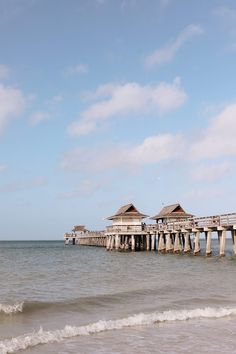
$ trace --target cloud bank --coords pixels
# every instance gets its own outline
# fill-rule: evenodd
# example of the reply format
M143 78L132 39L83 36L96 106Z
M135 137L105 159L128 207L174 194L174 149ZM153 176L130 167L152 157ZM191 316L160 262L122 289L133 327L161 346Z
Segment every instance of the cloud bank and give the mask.
M179 78L176 78L173 83L170 84L163 82L157 85L145 85L143 86L135 82L130 82L123 84L117 84L109 83L105 85L99 86L95 92L87 94L94 101L90 106L90 107L82 112L78 121L74 121L68 128L68 134L76 136L89 134L94 131L105 121L115 116L136 115L151 113L155 112L155 114L162 115L167 113L182 106L186 100L187 95L181 87Z

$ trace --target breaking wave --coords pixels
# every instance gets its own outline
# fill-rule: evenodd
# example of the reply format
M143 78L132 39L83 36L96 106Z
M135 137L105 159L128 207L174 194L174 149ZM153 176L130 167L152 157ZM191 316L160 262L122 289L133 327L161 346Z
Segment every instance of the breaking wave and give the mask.
M172 310L161 312L155 312L148 314L141 313L126 318L113 320L101 320L97 322L83 326L71 326L67 325L63 329L51 331L44 331L42 328L37 332L30 333L13 338L0 341L0 350L1 354L14 353L18 351L37 346L37 345L63 341L65 339L80 336L84 336L110 330L118 330L124 328L145 325L151 325L156 323L178 321L185 321L190 319L213 318L219 318L236 315L236 308L211 308L207 307L202 309L184 310Z
M9 304L0 304L0 313L2 313L8 315L9 315L21 312L23 311L24 302L20 302L22 303L11 304L13 305Z

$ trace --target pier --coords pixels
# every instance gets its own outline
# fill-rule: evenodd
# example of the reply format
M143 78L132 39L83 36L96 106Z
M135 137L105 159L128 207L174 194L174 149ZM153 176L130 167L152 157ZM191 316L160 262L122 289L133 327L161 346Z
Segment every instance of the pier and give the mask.
M164 207L156 216L149 218L157 222L154 224L147 224L142 221L148 217L147 215L140 213L132 203L121 207L113 216L106 218L112 221L112 225L108 226L102 231L87 231L84 226L75 226L71 233L66 233L64 237L66 245L70 242L74 244L90 246L104 247L109 251L155 251L159 253L190 253L194 255L198 255L204 250L205 256L211 256L212 252L212 241L213 237L217 236L219 243L219 256L225 256L225 252L226 242L230 241L228 236L231 235L232 254L236 256L236 213L209 216L205 217L194 217L192 214L186 213L179 203ZM205 245L201 251L200 243Z

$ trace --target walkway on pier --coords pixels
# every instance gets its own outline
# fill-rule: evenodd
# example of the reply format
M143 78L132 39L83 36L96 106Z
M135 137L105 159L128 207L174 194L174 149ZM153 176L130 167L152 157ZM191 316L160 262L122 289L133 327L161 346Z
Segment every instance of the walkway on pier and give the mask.
M224 257L227 233L231 232L233 254L236 254L236 212L230 214L226 214L204 217L192 218L186 221L165 223L134 225L118 225L108 226L105 231L96 232L92 231L86 231L85 233L77 235L69 234L65 234L65 239L72 239L74 244L105 247L108 250L155 251L166 253L188 253L193 252L194 256L200 253L200 240L202 233L205 241L205 254L208 256L212 254L212 237L214 232L218 236L219 244L219 255Z

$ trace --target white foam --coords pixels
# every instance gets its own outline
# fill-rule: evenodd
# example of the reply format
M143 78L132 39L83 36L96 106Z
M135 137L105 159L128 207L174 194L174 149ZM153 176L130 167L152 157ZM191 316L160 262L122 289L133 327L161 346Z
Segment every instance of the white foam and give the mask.
M23 307L24 303L22 301L21 303L17 303L12 305L8 304L0 304L0 312L2 312L6 314L13 314L18 312L22 312L23 311Z
M110 330L115 330L130 327L144 325L150 325L159 322L184 321L189 319L212 318L223 318L221 317L236 315L236 308L211 308L187 310L173 310L162 312L155 312L148 314L138 314L126 318L114 320L102 320L88 325L76 327L70 326L65 326L64 329L51 331L44 331L42 328L37 332L27 334L7 340L0 341L0 353L3 354L12 353L42 344L57 342L62 341L67 338L71 338L77 336L83 336Z

